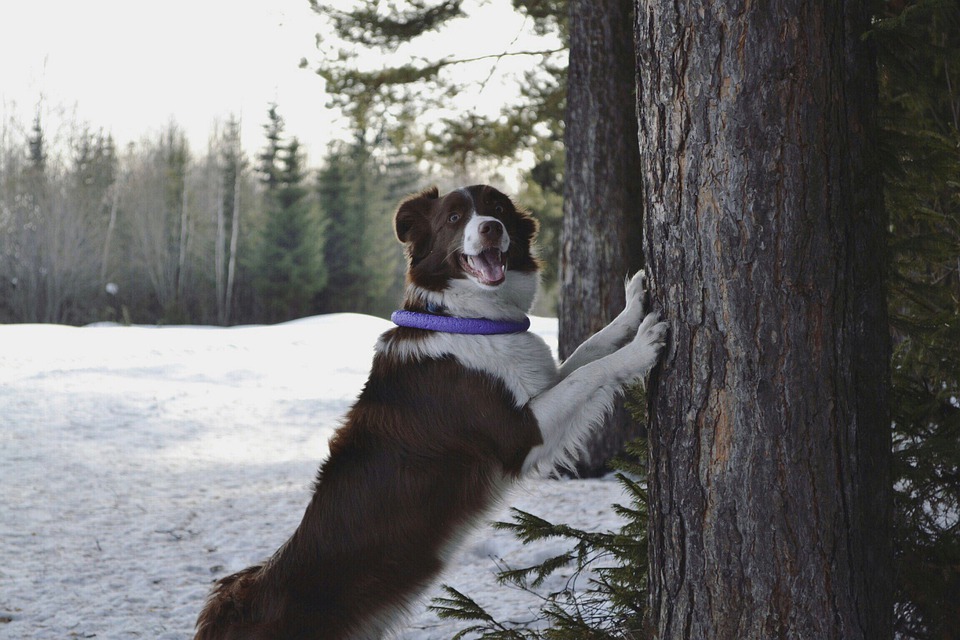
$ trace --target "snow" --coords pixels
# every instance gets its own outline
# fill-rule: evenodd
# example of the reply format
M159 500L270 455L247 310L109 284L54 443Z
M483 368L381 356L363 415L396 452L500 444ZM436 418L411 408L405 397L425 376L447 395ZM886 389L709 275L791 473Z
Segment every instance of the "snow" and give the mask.
M391 326L385 319L338 313L277 325L232 328L14 325L0 327L0 638L191 639L194 622L213 580L268 557L295 529L306 505L316 468L327 452L327 442L366 379L377 336ZM523 546L509 535L484 526L469 538L433 591L396 636L403 640L449 638L465 624L439 620L425 608L443 582L469 595L505 620L531 620L538 599L517 589L496 585L497 563L524 566L567 549L562 541ZM609 505L624 500L619 484L612 480L572 481L537 479L523 483L491 519L507 519L506 506L512 505L552 520L596 530L614 529L619 522ZM532 326L555 350L557 321L534 317ZM543 586L544 591L562 589L566 577L560 574Z

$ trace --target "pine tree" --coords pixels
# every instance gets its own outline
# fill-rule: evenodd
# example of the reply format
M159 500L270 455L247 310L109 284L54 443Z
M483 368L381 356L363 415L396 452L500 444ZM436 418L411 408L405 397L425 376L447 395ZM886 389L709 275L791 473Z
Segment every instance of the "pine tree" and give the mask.
M46 250L47 223L50 217L50 198L49 177L47 169L47 147L39 106L27 140L26 161L18 181L18 196L12 209L14 221L12 225L13 237L8 238L14 265L12 301L18 320L24 322L36 322L51 321L46 302L47 274L46 262L50 252Z
M339 145L332 146L320 171L317 185L319 202L324 226L324 261L328 276L325 289L321 291L318 300L318 308L325 313L348 311L357 312L364 308L366 301L365 285L366 277L363 261L367 249L365 235L367 226L366 215L361 198L366 194L357 189L357 182L363 179L365 168L360 160L363 152L356 150L363 143L359 139L353 146Z
M257 157L258 161L257 169L260 175L261 182L268 192L278 188L280 180L280 162L283 144L283 135L285 124L279 113L277 104L271 104L268 110L268 121L263 127L267 142L266 146Z
M652 299L671 324L670 348L650 395L650 619L658 637L667 639L794 637L877 640L892 637L890 510L887 319L884 298L884 223L880 176L876 166L875 61L863 37L871 23L864 2L853 0L823 6L798 0L774 0L728 13L721 4L696 6L637 0L636 34L646 256ZM771 32L770 24L803 26Z
M308 189L304 185L303 156L296 138L285 144L281 142L283 127L275 106L269 110L268 147L261 155L261 178L265 188L266 221L258 254L254 284L268 320L274 322L289 320L312 313L314 296L325 286L327 276L322 258L322 237Z
M895 343L892 365L895 477L896 629L900 637L918 640L960 638L960 463L960 268L960 113L960 4L928 0L914 3L891 3L871 34L879 49L885 191L891 236L891 276L888 296Z
M550 317L558 317L558 275L560 259L560 237L563 211L564 151L561 128L557 133L561 137L547 136L533 148L536 162L524 179L516 199L530 210L540 223L536 244L542 261L540 294L535 304L534 314Z
M400 304L405 286L406 263L401 244L397 241L393 219L398 203L404 198L421 187L421 175L412 158L396 149L388 140L382 138L367 163L370 170L365 188L367 216L365 270L371 276L368 286L368 300L365 312L387 318Z
M398 304L402 292L405 265L401 248L394 235L392 217L400 199L418 187L419 173L411 160L398 152L388 141L382 138L374 145L367 144L365 135L357 134L351 144L336 144L331 147L320 175L317 186L324 227L324 254L329 276L326 289L318 296L319 307L323 312L351 311L387 316Z
M168 235L167 244L172 270L172 281L170 289L162 302L164 321L177 323L186 322L188 315L184 302L188 266L187 259L190 232L188 175L190 160L190 155L185 133L172 123L164 134L161 145L165 167L165 184L164 211Z
M322 50L328 53L315 69L324 81L332 104L349 118L355 130L370 133L383 131L396 145L409 147L419 158L435 162L438 157L461 178L479 162L500 163L504 157L515 157L521 147L533 146L545 128L555 127L562 120L566 47L563 40L566 6L564 1L514 0L514 7L529 17L533 34L559 36L561 43L556 47L556 37L544 38L544 47L528 51L495 51L473 58L449 56L426 60L389 62L368 70L358 61L357 52L361 48L387 57L402 44L413 42L425 35L445 29L451 22L484 9L467 5L463 0L417 1L399 5L369 0L355 4L354 8L343 10L315 0L309 2L322 21L323 33L317 36ZM495 76L504 76L497 63L510 56L539 60L539 67L516 83L523 88L520 104L505 104L502 113L493 117L473 112L451 112L449 97L480 89ZM455 72L460 67L483 65L490 70L486 81L465 80L465 74ZM300 65L311 65L305 58Z

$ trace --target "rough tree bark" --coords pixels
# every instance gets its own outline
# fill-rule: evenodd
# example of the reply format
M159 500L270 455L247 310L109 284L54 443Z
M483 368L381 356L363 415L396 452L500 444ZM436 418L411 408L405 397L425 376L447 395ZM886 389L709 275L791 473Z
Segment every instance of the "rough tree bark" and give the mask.
M869 23L860 1L770 0L766 2L679 3L637 0L636 30L639 131L646 216L644 241L654 300L671 324L671 345L651 390L650 459L650 619L656 638L729 639L789 638L874 640L891 637L890 446L886 406L888 346L882 276L884 230L879 174L869 166L873 147L874 65L862 35Z
M639 151L636 146L635 95L633 89L635 73L632 43L632 0L571 0L569 7L570 50L565 135L566 158L561 239L559 352L564 359L582 342L613 319L624 306L623 278L637 271L642 264L641 239L642 214L639 201ZM638 426L620 405L604 427L598 430L577 465L580 475L596 475L625 442L640 435Z

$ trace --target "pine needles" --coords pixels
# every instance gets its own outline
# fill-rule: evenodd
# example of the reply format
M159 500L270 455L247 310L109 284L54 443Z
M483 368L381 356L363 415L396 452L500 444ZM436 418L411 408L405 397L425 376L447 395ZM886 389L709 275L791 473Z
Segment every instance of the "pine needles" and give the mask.
M591 532L565 524L555 524L542 517L517 509L511 509L511 521L494 523L496 529L508 531L525 544L551 539L564 540L570 545L566 551L552 555L531 566L521 567L500 566L498 582L536 595L540 602L539 614L529 621L499 621L472 598L448 586L443 586L446 596L434 599L431 609L441 618L459 620L470 624L454 636L454 640L471 637L487 640L619 640L636 638L644 622L647 576L646 493L641 479L645 476L641 461L647 459L643 443L638 441L627 448L630 460L617 460L617 478L629 499L628 504L611 506L626 520L619 530L611 532ZM545 593L541 592L548 578L569 571L561 589Z

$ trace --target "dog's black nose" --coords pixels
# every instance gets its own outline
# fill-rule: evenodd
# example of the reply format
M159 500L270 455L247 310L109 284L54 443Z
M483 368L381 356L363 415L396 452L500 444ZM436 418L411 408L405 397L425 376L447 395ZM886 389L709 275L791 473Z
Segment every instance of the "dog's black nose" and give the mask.
M489 241L497 241L503 236L503 226L499 221L493 220L486 220L479 227L479 232L482 238Z

